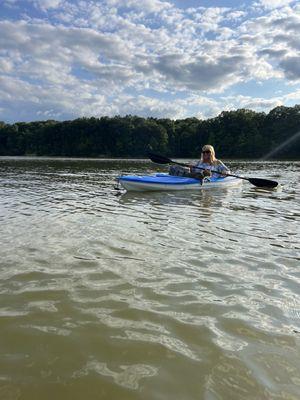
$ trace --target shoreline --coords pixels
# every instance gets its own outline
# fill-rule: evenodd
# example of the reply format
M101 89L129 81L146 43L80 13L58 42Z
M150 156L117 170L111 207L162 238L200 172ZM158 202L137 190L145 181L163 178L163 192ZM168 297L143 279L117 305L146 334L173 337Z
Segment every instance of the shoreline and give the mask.
M95 157L83 156L85 157L69 156L53 156L47 155L43 156L29 155L1 155L0 159L4 160L6 159L11 160L15 159L34 160L49 160L47 159L56 160L76 160L99 161L116 161L120 160L129 161L147 161L152 162L146 157L113 157L107 156ZM229 162L259 162L263 163L274 162L300 162L300 159L288 158L277 158L265 160L260 159L238 158L222 158L222 160ZM198 158L194 157L180 157L172 156L173 159L182 160L194 160Z

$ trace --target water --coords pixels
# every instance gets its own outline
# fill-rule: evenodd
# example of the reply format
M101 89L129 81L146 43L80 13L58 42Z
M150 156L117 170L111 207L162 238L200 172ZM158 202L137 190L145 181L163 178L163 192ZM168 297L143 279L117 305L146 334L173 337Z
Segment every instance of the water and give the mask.
M279 181L284 185L278 191L259 190L246 182L242 188L198 193L164 193L115 195L114 180L120 173L139 173L165 170L146 161L0 158L0 400L95 399L192 399L300 399L300 302L299 298L300 264L300 249L299 162L230 162L233 171L255 177L264 177Z

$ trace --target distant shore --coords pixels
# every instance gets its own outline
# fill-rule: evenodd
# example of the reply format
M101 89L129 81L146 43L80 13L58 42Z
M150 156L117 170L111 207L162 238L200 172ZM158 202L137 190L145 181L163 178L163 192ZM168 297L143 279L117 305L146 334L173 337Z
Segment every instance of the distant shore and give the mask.
M146 157L111 157L107 156L95 157L82 157L60 156L48 156L26 155L15 156L13 155L0 155L0 160L11 159L24 159L33 160L37 159L42 160L68 160L105 161L138 161L147 161L152 162ZM266 160L261 159L239 158L224 158L223 161L228 162L244 162L248 163L251 162L255 163L276 162L300 162L300 158L297 159L293 158L274 158ZM180 157L172 156L173 159L180 160L193 160L198 158L196 157Z
M196 118L188 118L180 120L145 118L130 115L123 117L80 118L72 121L58 121L50 120L46 121L22 122L11 124L0 122L0 156L25 156L97 158L144 158L148 151L176 158L199 158L202 146L209 143L215 147L217 157L221 159L244 159L248 160L259 159L300 160L300 104L293 107L276 107L267 114L245 109L241 109L234 111L224 111L217 117L205 120L200 120Z

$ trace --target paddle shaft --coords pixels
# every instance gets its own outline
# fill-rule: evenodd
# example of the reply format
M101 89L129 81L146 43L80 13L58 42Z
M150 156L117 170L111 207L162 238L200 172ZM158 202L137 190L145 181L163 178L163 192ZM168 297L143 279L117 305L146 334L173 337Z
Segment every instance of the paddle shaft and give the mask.
M278 182L266 179L260 178L249 178L232 174L225 172L224 173L214 170L209 170L212 172L220 175L233 177L246 180L255 186L259 187L274 188L278 186ZM148 153L149 158L154 162L156 163L163 164L176 164L182 166L191 168L189 164L177 162L170 159L166 157L156 154L152 153ZM199 167L195 166L195 169L205 170L207 169L203 167Z

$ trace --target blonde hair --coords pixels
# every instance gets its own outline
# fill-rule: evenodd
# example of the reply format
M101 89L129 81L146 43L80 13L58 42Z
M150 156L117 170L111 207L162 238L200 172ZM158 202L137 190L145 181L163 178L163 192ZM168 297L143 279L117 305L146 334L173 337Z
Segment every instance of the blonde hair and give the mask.
M211 155L211 163L214 165L216 165L220 162L216 159L215 155L215 151L213 146L208 144L202 147L202 151L210 151ZM203 162L203 154L201 154L201 162Z

